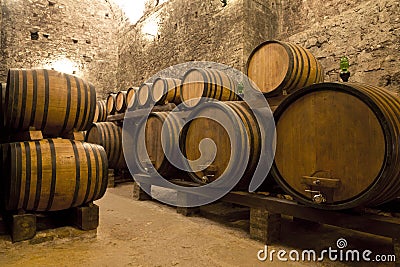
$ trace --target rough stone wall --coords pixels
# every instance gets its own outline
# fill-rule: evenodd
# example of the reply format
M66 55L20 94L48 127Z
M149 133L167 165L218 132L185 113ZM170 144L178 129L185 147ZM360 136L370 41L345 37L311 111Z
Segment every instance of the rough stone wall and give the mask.
M127 23L120 28L119 41L119 66L118 79L120 88L126 88L133 85L137 86L151 77L159 71L173 65L190 61L212 61L228 65L243 71L248 57L253 47L263 40L268 39L274 29L271 25L271 16L265 16L267 7L261 1L245 0L228 0L228 5L224 8L219 0L196 0L192 1L180 0L171 0L153 7L148 7L145 15L135 26ZM145 33L148 26L155 23L159 26L158 32L153 36Z
M278 38L296 43L306 47L318 57L325 69L326 81L339 81L339 66L340 58L345 55L349 57L351 76L350 81L367 83L384 87L393 91L400 92L400 2L396 0L383 0L363 1L357 0L341 1L337 0L323 1L288 1L283 4L278 0L279 25Z
M244 55L243 53L244 61L245 65L249 57L254 48L265 41L275 38L278 32L279 28L278 19L278 15L275 11L275 5L269 1L257 0L244 0L244 21L245 25L243 31ZM245 69L243 69L245 73Z
M228 5L223 8L218 0L199 1L171 0L154 7L154 1L149 1L146 14L136 25L122 24L119 36L119 62L118 83L121 88L133 85L138 85L162 69L175 64L193 60L208 60L226 64L244 71L247 59L253 49L262 42L269 39L276 39L293 42L306 47L318 57L325 69L326 81L339 81L339 61L344 54L350 58L352 76L351 81L364 82L385 87L398 92L400 81L399 67L400 55L400 35L399 31L400 15L399 0L376 0L372 1L358 0L329 0L325 1L311 0L228 0ZM143 35L142 28L152 21L158 21L159 29L154 38Z
M109 92L139 85L159 71L172 65L192 61L212 61L225 64L244 71L248 57L253 49L262 42L269 39L277 39L294 42L310 49L319 59L324 67L327 81L338 81L339 63L341 56L346 55L350 58L352 76L351 81L366 82L398 91L400 83L400 4L398 0L329 0L325 1L311 0L227 0L228 5L224 8L219 0L148 0L145 15L133 26L110 0L0 0L1 10L0 20L1 40L0 65L0 81L5 81L8 68L32 68L52 66L54 62L65 57L75 64L76 74L95 84L101 99ZM31 33L38 33L38 40L31 40ZM159 28L152 33L154 25Z
M6 80L7 70L11 68L39 68L44 67L57 69L57 64L70 64L77 75L93 83L96 87L99 98L103 98L106 92L116 86L116 74L118 66L118 49L116 37L119 22L115 19L121 17L121 12L112 4L105 0L1 0L2 22L1 33L1 41L3 58L0 64L0 80ZM31 35L34 39L36 34L37 40L32 40Z

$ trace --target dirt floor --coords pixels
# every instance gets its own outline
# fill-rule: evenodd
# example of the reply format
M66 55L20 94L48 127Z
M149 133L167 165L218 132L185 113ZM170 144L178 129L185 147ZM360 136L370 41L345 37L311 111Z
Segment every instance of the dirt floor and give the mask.
M0 237L0 266L194 266L331 266L365 266L367 263L333 262L326 259L322 262L282 262L278 260L261 262L257 258L257 252L265 247L262 243L250 239L247 231L248 225L248 220L232 221L228 224L208 219L201 216L187 217L176 213L176 209L153 201L138 202L131 198L132 184L127 184L108 190L105 197L96 203L100 208L100 225L96 235L94 231L85 233L69 227L60 228L43 234L39 233L35 241L28 241L12 244L8 236ZM336 241L340 238L345 238L348 243L348 248L361 250L368 249L377 254L392 254L391 240L326 226L304 228L288 219L282 225L281 243L268 247L269 251L284 249L289 253L290 250L314 249L320 251L330 246L336 248ZM381 266L395 266L387 263ZM376 261L369 266L377 266ZM64 234L65 238L58 238ZM51 234L54 238L48 238Z

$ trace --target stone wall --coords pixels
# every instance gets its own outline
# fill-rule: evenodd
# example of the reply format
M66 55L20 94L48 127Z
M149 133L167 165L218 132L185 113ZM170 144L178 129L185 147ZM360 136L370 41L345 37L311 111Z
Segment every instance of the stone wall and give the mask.
M1 34L2 59L0 66L0 80L6 80L7 70L11 68L53 68L67 72L73 72L77 75L93 83L97 89L99 98L103 98L106 92L113 90L116 84L116 74L118 66L118 49L116 37L118 29L118 23L117 18L121 18L121 11L106 0L9 0L1 0L2 21Z
M244 71L248 56L257 45L268 39L276 39L293 42L309 48L319 59L324 67L327 81L338 81L339 61L344 54L350 58L352 76L350 81L367 82L398 91L400 82L400 5L398 0L376 0L372 1L356 0L329 0L325 1L309 0L229 0L224 8L220 0L148 0L143 18L133 25L110 0L0 0L1 8L0 22L1 40L0 63L0 81L5 81L8 68L24 68L53 67L60 62L69 63L77 75L95 84L101 99L109 92L139 85L161 70L173 65L190 61L212 61L225 64Z
M248 57L253 47L263 40L270 38L274 30L272 20L274 16L269 16L265 14L272 14L264 4L251 0L229 0L227 6L223 7L219 0L196 0L192 1L180 0L172 0L147 9L147 13L139 22L134 25L127 24L122 26L119 36L119 59L118 80L120 88L126 88L133 85L137 86L151 77L159 71L173 65L190 61L212 61L228 65L243 71ZM150 32L154 26L159 26L154 32Z
M199 1L171 0L156 6L150 1L146 15L135 25L126 24L121 26L119 37L119 57L118 84L121 89L142 83L160 70L175 64L193 60L213 61L229 65L244 72L247 59L253 49L262 42L269 39L276 39L293 42L309 48L319 59L324 67L327 81L339 81L339 61L342 56L346 55L350 58L352 76L351 81L364 82L385 87L395 91L399 90L400 77L399 70L400 50L399 35L400 13L398 0L376 0L372 1L356 0L330 0L326 1L310 0L229 0L227 7L222 7L220 1L216 0ZM143 29L153 23L160 27L153 36L143 33Z
M359 0L341 1L337 0L325 1L277 1L278 10L280 10L278 38L296 43L306 47L318 57L325 69L326 81L339 81L339 66L340 58L345 55L349 57L351 76L350 81L367 83L381 86L396 92L400 92L400 2L396 0L383 0L363 1Z

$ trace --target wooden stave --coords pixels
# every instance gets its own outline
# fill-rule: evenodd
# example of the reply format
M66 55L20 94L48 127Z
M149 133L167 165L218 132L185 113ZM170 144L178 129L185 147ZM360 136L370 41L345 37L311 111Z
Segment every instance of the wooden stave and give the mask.
M228 101L224 102L209 102L194 110L189 116L188 121L189 121L196 117L202 109L206 109L213 106L221 109L227 112L234 112L243 123L246 128L241 131L241 139L248 138L250 141L249 146L250 152L249 156L250 156L248 163L240 180L234 189L237 190L247 190L250 183L250 179L254 172L260 158L262 146L261 133L256 117L245 102L237 101ZM184 157L187 158L187 149L186 142L187 134L190 126L190 122L183 128L180 139L180 145ZM195 182L201 184L203 183L200 176L199 178L194 172L188 172L189 177ZM245 158L233 155L231 159L238 163L246 160ZM190 169L190 165L185 161L186 168ZM239 133L240 124L236 124ZM250 115L250 117L246 117L246 113ZM255 123L255 125L251 125L251 121ZM243 133L247 133L245 137ZM245 118L245 120L241 119Z
M126 94L127 96L127 91L121 91L117 93L116 98L116 111L120 113L124 113L127 107L127 101Z
M37 130L41 130L45 136L54 137L59 137L74 131L83 131L88 129L93 121L96 105L96 92L93 85L77 77L52 70L40 69L10 69L8 72L8 83L6 89L4 104L4 113L0 114L4 123L5 128L9 129L11 133L17 131L27 131L32 127ZM21 95L21 99L17 98Z
M199 71L203 77L204 85L202 90L203 92L201 97L211 99L209 100L230 101L235 101L239 100L238 93L238 86L235 81L222 71L216 69L212 69L192 68L184 74L180 88L180 101L186 109L193 109L205 102L205 99L201 99L197 104L193 106L189 106L184 99L184 95L183 91L184 89L185 81L190 74L195 71ZM233 89L233 91L221 86L228 85L223 82L223 78L227 78L229 83L229 88ZM225 95L229 90L229 95L227 98ZM211 89L209 84L212 84ZM218 75L219 84L217 80Z
M287 107L295 101L308 93L314 92L329 87L334 91L343 92L356 97L364 102L374 113L378 119L385 135L386 148L385 155L385 162L380 173L373 183L365 190L358 195L348 200L326 205L318 205L300 195L297 191L290 186L281 175L274 160L271 170L271 173L275 180L282 188L285 191L303 204L316 208L330 210L337 210L348 209L361 206L376 206L387 202L397 197L400 193L400 166L395 170L388 167L387 157L391 154L395 154L393 162L400 157L400 143L399 138L400 128L400 118L395 119L396 113L392 113L392 119L387 115L396 107L394 103L382 111L382 104L391 103L383 101L382 95L386 95L386 100L393 100L397 99L397 112L400 112L400 102L396 96L381 88L359 83L322 83L312 85L299 90L283 101L274 112L274 117L277 124L279 123L279 119L282 115ZM387 147L397 147L398 151L389 153ZM371 101L371 94L378 91L382 93L375 95ZM393 121L396 121L397 129L393 129ZM397 174L397 179L392 177ZM392 123L388 122L392 120Z
M122 129L118 126L112 122L100 122L98 123L94 123L87 133L85 138L85 142L92 143L102 146L105 150L108 160L108 165L110 169L126 169L127 167L124 156L123 152L122 141ZM93 130L96 129L98 135L94 136ZM97 141L92 141L94 137Z
M273 43L277 43L283 46L287 53L289 57L289 67L284 79L278 87L273 90L268 92L264 92L263 88L259 88L263 93L267 97L272 97L276 96L281 95L285 92L288 93L292 93L304 87L311 85L315 83L320 83L324 81L324 72L323 68L321 64L313 54L308 50L298 45L292 43L273 40L269 40L262 43L255 48L251 53L247 61L246 66L246 75L251 79L249 72L249 68L252 59L255 54L260 49L266 45ZM298 72L303 73L303 64L298 64L304 60L304 57L299 57L300 54L305 55L308 62L314 61L313 67L316 67L315 79L306 79L302 85L299 81Z
M155 99L154 94L152 94L152 98L153 102L157 105L163 105L169 103L173 103L177 105L181 103L180 91L181 81L180 79L170 78L164 78L158 77L154 82L152 88L152 92L154 92L156 86L160 86L157 84L162 83L163 91L164 92L163 96L159 99Z
M11 166L8 169L3 167L3 179L2 184L4 208L9 211L13 211L22 209L28 211L55 211L68 209L72 207L76 207L99 199L103 197L107 188L108 180L108 173L107 158L104 149L100 146L95 145L82 142L63 139L47 139L39 141L12 143L2 145L2 162L7 166ZM66 148L74 152L64 155L64 158L70 158L74 160L74 164L70 164L65 167L66 162L61 160L60 158ZM75 183L75 187L74 191L56 186L66 182ZM50 191L46 191L48 195L47 201L42 189L46 189L43 185L45 181L50 182ZM68 174L61 177L57 176L64 173L57 172L57 166L64 166L64 171L68 168ZM84 195L79 194L81 185L83 185L82 180L86 183L86 190ZM33 178L36 178L36 190L33 189ZM34 167L36 167L38 176L34 177ZM73 176L70 170L75 170L75 180L73 180ZM50 156L49 165L44 161ZM23 183L22 176L25 172L25 183ZM34 165L33 157L38 164ZM66 202L66 198L70 200L70 202ZM94 187L92 182L95 180ZM34 199L31 194L35 195Z

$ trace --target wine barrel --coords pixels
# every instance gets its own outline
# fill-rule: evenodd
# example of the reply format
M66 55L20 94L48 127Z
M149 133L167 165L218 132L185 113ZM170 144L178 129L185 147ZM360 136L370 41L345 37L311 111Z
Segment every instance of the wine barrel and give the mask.
M57 211L79 206L100 199L106 191L108 180L108 173L107 158L104 150L101 146L75 141L63 139L50 139L40 141L5 144L2 146L3 152L1 162L3 162L2 171L2 188L5 206L6 210L14 211L21 209L29 211Z
M138 108L144 108L149 107L152 101L151 91L152 85L153 84L148 83L144 83L139 89L137 93L137 104Z
M289 94L295 91L311 84L323 82L324 78L324 72L321 65L314 55L306 49L295 44L291 43L276 41L268 41L261 44L252 51L247 63L247 75L267 97L281 95L285 92Z
M122 128L111 122L102 122L93 124L91 128L87 132L85 141L89 143L97 144L103 146L106 152L108 159L108 164L110 169L126 169L126 164L125 159L123 154L122 141Z
M222 101L234 101L239 100L238 93L238 86L236 82L224 72L214 69L205 69L195 68L186 72L182 80L182 84L180 88L180 95L182 104L187 108L193 108L205 101L204 98L215 99Z
M137 103L137 92L139 89L139 87L132 87L128 89L126 97L127 104L127 108L130 109L134 109Z
M127 91L121 91L117 93L116 100L116 111L120 113L124 113L127 107L127 103L126 99Z
M192 162L185 161L191 171L203 166L195 166L192 164L203 164L202 162L193 162L201 156L199 146L201 141L207 138L212 140L216 146L216 155L214 160L209 167L202 171L188 173L192 180L198 183L206 183L215 181L223 175L228 175L228 177L238 177L240 170L244 171L240 181L235 188L238 190L247 190L251 179L260 158L262 145L261 140L261 132L253 113L245 102L209 102L194 110L190 115L188 119L189 123L184 128L181 135L180 143L184 156ZM224 121L225 125L237 133L230 139L227 130L218 122L210 118L217 118L221 121ZM243 164L246 160L243 151L247 151L249 156L248 164L244 167Z
M99 100L101 101L97 101L95 113L93 121L94 123L99 122L105 122L107 119L107 106L106 100Z
M110 115L115 115L116 111L116 98L117 94L115 93L110 93L107 98L107 113Z
M154 102L158 105L163 105L169 103L173 103L177 104L177 105L181 103L180 94L180 89L181 81L180 79L168 78L158 78L154 81L153 85L152 90L153 103Z
M322 209L336 210L353 208L359 206L375 206L386 202L400 195L400 165L397 161L400 157L400 99L394 94L384 89L369 85L350 83L343 84L337 83L323 83L310 86L300 90L289 96L277 109L274 114L277 131L277 143L275 159L272 169L272 174L276 180L286 191L304 204Z
M146 173L149 166L153 165L157 172L166 179L171 179L176 178L180 171L172 165L166 156L177 161L179 154L179 129L181 129L183 125L182 120L175 114L171 112L154 112L149 115L147 119L141 121L137 127L135 136L136 136L138 140L145 140L145 142L138 142L136 147L133 153L133 157L139 173ZM165 123L166 130L164 137L168 145L165 152L163 149L161 141L162 135L162 128ZM166 122L167 117L170 119ZM148 160L146 157L148 154Z
M94 86L77 77L52 70L39 69L34 70L10 69L8 73L7 84L4 103L4 111L0 116L3 116L4 126L12 132L21 131L27 131L31 126L42 131L44 135L57 137L68 133L74 130L80 131L88 129L93 121L96 105L96 92Z

